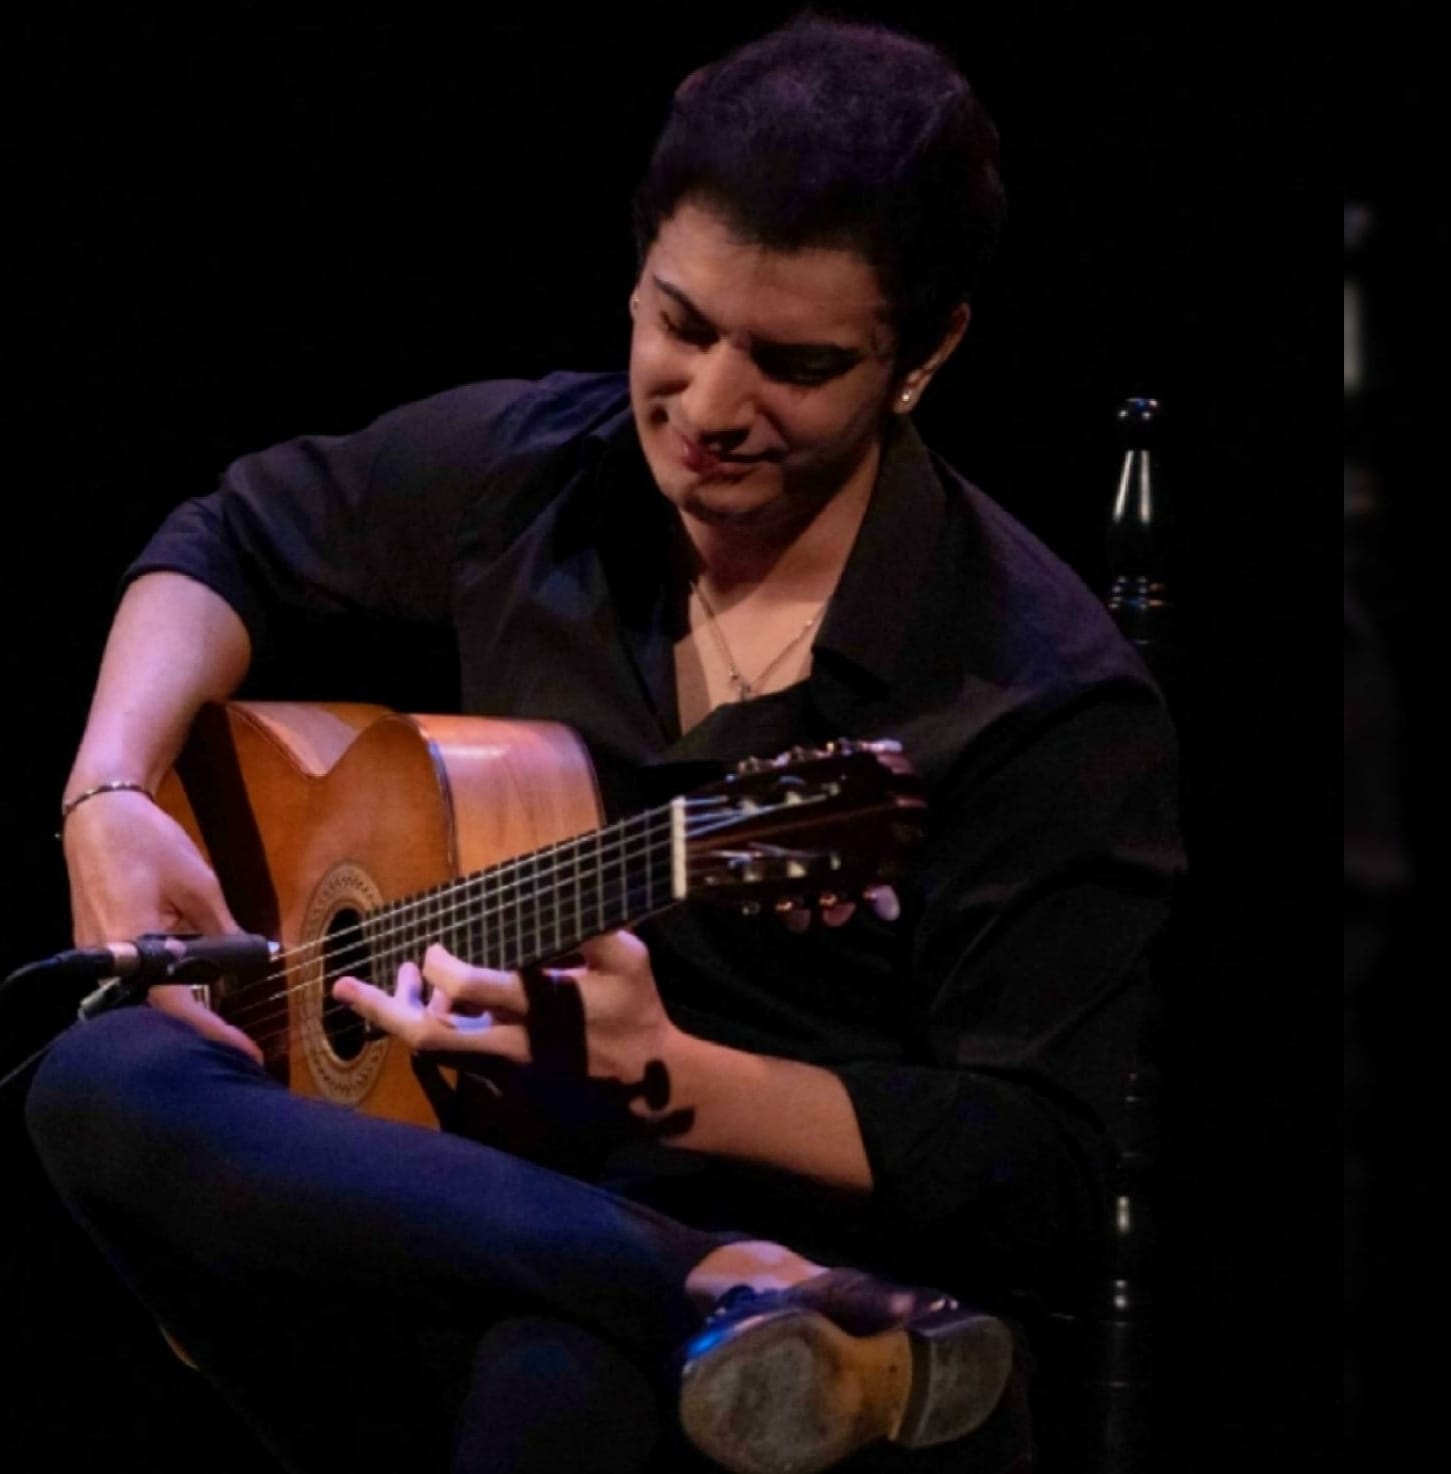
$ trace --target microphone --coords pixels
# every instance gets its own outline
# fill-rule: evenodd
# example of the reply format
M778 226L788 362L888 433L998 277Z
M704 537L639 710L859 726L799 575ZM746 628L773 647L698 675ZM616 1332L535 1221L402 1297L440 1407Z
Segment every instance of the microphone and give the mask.
M65 951L18 970L6 980L6 988L41 979L78 983L102 983L81 1002L78 1015L85 1020L112 1006L130 1001L157 984L210 982L222 976L243 976L264 972L281 949L278 944L262 936L246 933L218 935L147 933L128 941Z
M74 949L22 966L0 982L0 1035L8 1045L15 1033L11 1019L28 1020L39 1013L47 1030L55 1026L50 1000L67 997L65 988L54 988L53 983L98 984L80 1003L76 1014L84 1022L111 1008L132 1002L157 983L208 983L220 977L264 972L281 951L280 945L256 934L217 935L148 933L131 940L97 947ZM16 1079L45 1054L53 1040L49 1039L0 1077L0 1089Z
M46 970L77 980L115 978L148 985L166 982L202 981L223 974L246 974L264 970L280 949L277 944L259 935L243 933L207 936L193 933L146 933L132 940L62 952L42 963Z

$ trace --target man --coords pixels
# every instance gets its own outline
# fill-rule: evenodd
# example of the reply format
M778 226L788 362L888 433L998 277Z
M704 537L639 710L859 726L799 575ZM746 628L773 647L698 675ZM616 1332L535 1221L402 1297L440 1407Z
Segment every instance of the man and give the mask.
M1167 732L1154 692L1092 598L1035 540L924 450L906 419L968 327L967 297L1002 211L992 130L963 80L928 46L879 30L808 20L745 49L684 83L640 193L630 373L471 386L395 412L355 437L296 441L237 463L217 494L179 509L132 570L62 810L79 940L233 925L213 877L151 797L202 703L235 690L277 607L377 613L454 627L466 710L567 722L585 738L611 815L642 807L675 763L731 761L833 736L898 738L927 783L932 817L892 918L837 898L817 926L788 928L684 909L586 945L583 965L553 975L579 1001L582 1071L594 1082L664 1079L665 1101L636 1102L586 1184L487 1145L357 1117L282 1093L256 1070L257 1045L178 995L78 1030L55 1051L32 1091L32 1127L58 1187L145 1300L290 1467L307 1470L396 1461L389 1431L447 1428L412 1376L416 1341L441 1327L479 1345L473 1376L438 1399L464 1409L445 1456L457 1470L561 1467L540 1430L574 1425L570 1467L641 1468L672 1451L670 1409L656 1432L660 1362L684 1343L679 1412L690 1440L723 1468L753 1471L821 1469L881 1437L912 1447L966 1437L986 1470L1014 1453L984 1440L1013 1369L1009 1330L934 1291L895 1289L880 1273L1015 1314L1069 1290L1091 1268L1105 1143L1133 1035L1141 959L1177 861ZM334 995L420 1053L476 1056L482 1072L532 1092L542 1043L538 980L479 969L433 945L386 989L345 979ZM363 1340L393 1357L389 1401L343 1435L307 1392L358 1389L345 1365L358 1297L382 1294L389 1313Z

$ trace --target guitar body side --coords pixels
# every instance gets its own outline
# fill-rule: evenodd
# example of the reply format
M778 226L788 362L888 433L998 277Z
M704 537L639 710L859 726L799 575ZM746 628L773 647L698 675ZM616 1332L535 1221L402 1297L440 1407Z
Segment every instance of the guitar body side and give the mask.
M350 1015L328 1000L320 945L330 927L372 907L599 826L602 821L594 777L581 741L568 729L552 724L455 717L407 716L359 704L248 703L206 708L160 795L160 803L186 828L213 865L238 923L304 953L290 964L285 987L253 989L222 1000L220 1010L259 1042L274 1076L299 1093L319 1096L395 1119L435 1125L434 1115L414 1078L407 1048L393 1040L360 1043Z

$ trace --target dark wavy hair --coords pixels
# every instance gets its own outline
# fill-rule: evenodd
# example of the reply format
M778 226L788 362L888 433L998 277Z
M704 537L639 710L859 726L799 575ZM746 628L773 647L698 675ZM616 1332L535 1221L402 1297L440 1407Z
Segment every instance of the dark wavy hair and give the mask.
M742 238L781 251L823 246L853 249L875 268L892 309L898 367L915 367L936 348L957 305L969 298L999 233L1004 210L996 130L964 78L944 55L926 42L880 26L832 20L809 14L693 73L680 87L634 203L635 234L642 261L664 221L688 198L719 212Z

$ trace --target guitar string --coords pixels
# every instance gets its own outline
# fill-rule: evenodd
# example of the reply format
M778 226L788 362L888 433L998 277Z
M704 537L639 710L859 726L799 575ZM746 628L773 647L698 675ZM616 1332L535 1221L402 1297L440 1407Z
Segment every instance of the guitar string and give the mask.
M583 861L599 872L636 856L628 848L638 838L650 843L649 835L628 834L628 828L669 817L668 805L610 826L620 832L607 848L595 839L608 831L600 830L566 840L464 877L451 879L399 902L385 903L369 912L354 925L289 947L270 961L274 971L241 987L239 994L284 978L289 967L301 964L309 954L339 946L339 939L350 936L366 946L369 917L383 919L387 924L373 934L373 940L387 942L405 934L410 926L422 924L433 927L441 916L463 905L484 907L482 918L488 919L517 904L518 893L536 894L542 885ZM693 842L740 822L735 814L716 818L709 814L686 820L686 840ZM552 862L549 868L525 874L525 867L540 864L547 856Z
M655 875L659 874L661 894L668 893L669 863L672 858L671 847L660 847L649 871L642 878L637 871L632 884L628 875L620 894L623 910L620 920L632 915L637 920L648 914L655 914L676 903L673 898L663 906L649 909ZM280 993L271 995L268 1002L285 1002L293 993L333 981L358 969L345 964L316 978L307 978ZM274 1036L254 1032L283 1015L279 1012L250 1019L255 1041L264 1046L291 1033L290 1024ZM365 1020L354 1018L333 1032L335 1041L365 1027ZM695 835L732 826L735 819L723 819L694 826ZM507 966L511 962L516 966L528 960L526 951L515 958L507 955L502 959ZM705 867L697 860L688 860L688 872L698 876ZM352 945L367 950L369 941L365 936ZM542 934L545 925L542 921L536 929L536 938ZM598 899L592 896L596 903L596 915L600 915ZM413 939L421 944L424 937Z
M285 980L289 973L316 961L318 956L353 950L386 951L396 942L411 943L422 939L415 932L434 934L478 921L486 925L502 918L523 924L520 903L574 879L580 890L581 911L591 901L597 909L611 879L607 872L616 865L621 869L661 845L660 833L638 832L641 821L662 816L661 810L623 820L620 835L607 846L593 843L593 836L576 837L444 884L404 900L375 908L353 924L286 949L271 960L269 973L240 986L232 996L239 999L262 988ZM583 866L595 874L581 874Z
M659 876L661 894L669 894L671 849L667 847L661 849L652 863L652 869L642 877L637 870L633 885L628 883L622 888L619 898L623 908L620 920L631 919L638 921L678 904L673 897L663 905L649 909L654 877ZM308 988L329 985L338 978L357 970L345 964L334 971L324 971L320 977L308 978L270 997L269 1001L282 1002L282 1010L252 1019L251 1029L255 1031L277 1020L288 1019L276 1033L253 1033L254 1040L265 1049L273 1042L287 1037L293 1032L288 1001L293 994ZM366 1021L353 1014L330 1032L330 1042L340 1044L365 1028ZM522 965L530 960L527 950L515 958L504 956L505 967ZM688 860L688 873L698 877L704 867L698 861ZM707 827L718 829L736 822L732 820ZM543 930L542 922L536 930L536 938ZM366 937L358 944L366 950Z
M531 959L567 951L573 942L598 933L595 925L583 926L581 917L592 910L600 932L629 919L652 915L674 903L671 887L672 857L669 846L660 845L652 858L648 849L639 851L636 858L646 857L648 867L626 874L615 897L608 890L582 889L583 904L576 904L573 897L548 898L540 902L537 924L526 929L536 938L534 948L524 947L520 930L511 946L505 928L500 932L504 946L493 954L498 970L514 970ZM292 972L302 974L302 979L226 1012L227 1019L250 1032L262 1026L272 1014L273 1005L285 1002L294 994L343 977L368 972L367 960L381 960L389 973L406 957L389 955L397 942L419 961L429 942L458 928L442 915L412 936L398 928L387 934L388 946L349 927L353 939ZM698 878L704 868L696 861L687 864L687 877ZM508 915L509 908L499 907L478 918L486 920ZM268 981L283 983L290 973L272 973ZM554 943L547 947L542 944L545 934L553 934ZM670 897L664 906L654 906L655 897ZM573 931L565 924L573 917Z
M441 904L447 906L461 892L492 883L494 888L488 899L499 899L528 879L533 887L563 867L556 863L550 872L524 877L523 868L549 857L569 865L581 858L615 860L621 847L629 845L636 836L625 832L629 829L670 814L670 804L586 834L569 838L461 877L454 877L398 901L382 903L366 915L386 918L395 931L428 917L425 913ZM308 952L332 946L348 929L295 944L272 959L273 965L298 964ZM612 830L620 831L607 850L596 838ZM719 800L687 800L687 805L718 806ZM687 821L687 839L709 832L694 827ZM283 975L281 971L246 986L252 987ZM355 929L362 930L362 920Z
M517 897L507 898L510 891L537 893L542 884L568 870L578 885L580 861L590 862L604 882L597 891L592 877L575 902L577 914L592 908L600 918L611 879L606 872L617 863L628 888L628 877L622 874L626 863L650 852L649 824L671 816L670 804L620 822L618 839L606 848L589 836L576 837L435 889L403 905L379 909L374 915L387 911L392 923L369 936L364 922L282 952L273 963L284 965L243 989L254 993L258 987L286 981L289 963L294 971L305 963L307 953L331 950L334 957L388 952L397 940L424 946L425 936L409 934L426 926L429 935L510 916L522 927ZM228 1015L243 1028L257 1029L265 1020L257 1011L287 999L292 993L314 985L316 979L310 978L263 997L250 999ZM706 814L687 822L687 839L695 840L738 823L737 817ZM538 943L547 925L558 926L558 915L545 916L541 907L532 929ZM513 883L500 883L491 891L481 882L504 871L514 871ZM356 965L324 974L323 981L330 982L357 970ZM701 806L718 809L721 800L703 800ZM548 856L557 862L540 871L538 864ZM558 864L559 852L571 849L575 852ZM669 859L670 846L663 846L661 861ZM644 840L644 846L630 850L632 840ZM688 867L699 873L700 863L688 860ZM533 875L523 873L530 864L537 866ZM593 842L596 853L586 853ZM648 832L630 834L631 828Z
M284 1007L253 1019L248 1034L265 1052L274 1043L288 1037L293 1032L287 1002L291 995L315 985L323 990L323 1001L327 1001L325 988L340 977L349 975L349 969L341 968L287 990L275 997ZM623 898L628 902L625 912L638 921L664 910L678 903L673 899L649 912L642 903L647 892L644 886L637 886ZM351 1013L329 1035L329 1041L335 1044L352 1038L366 1028L366 1020ZM273 1024L282 1025L273 1031Z

